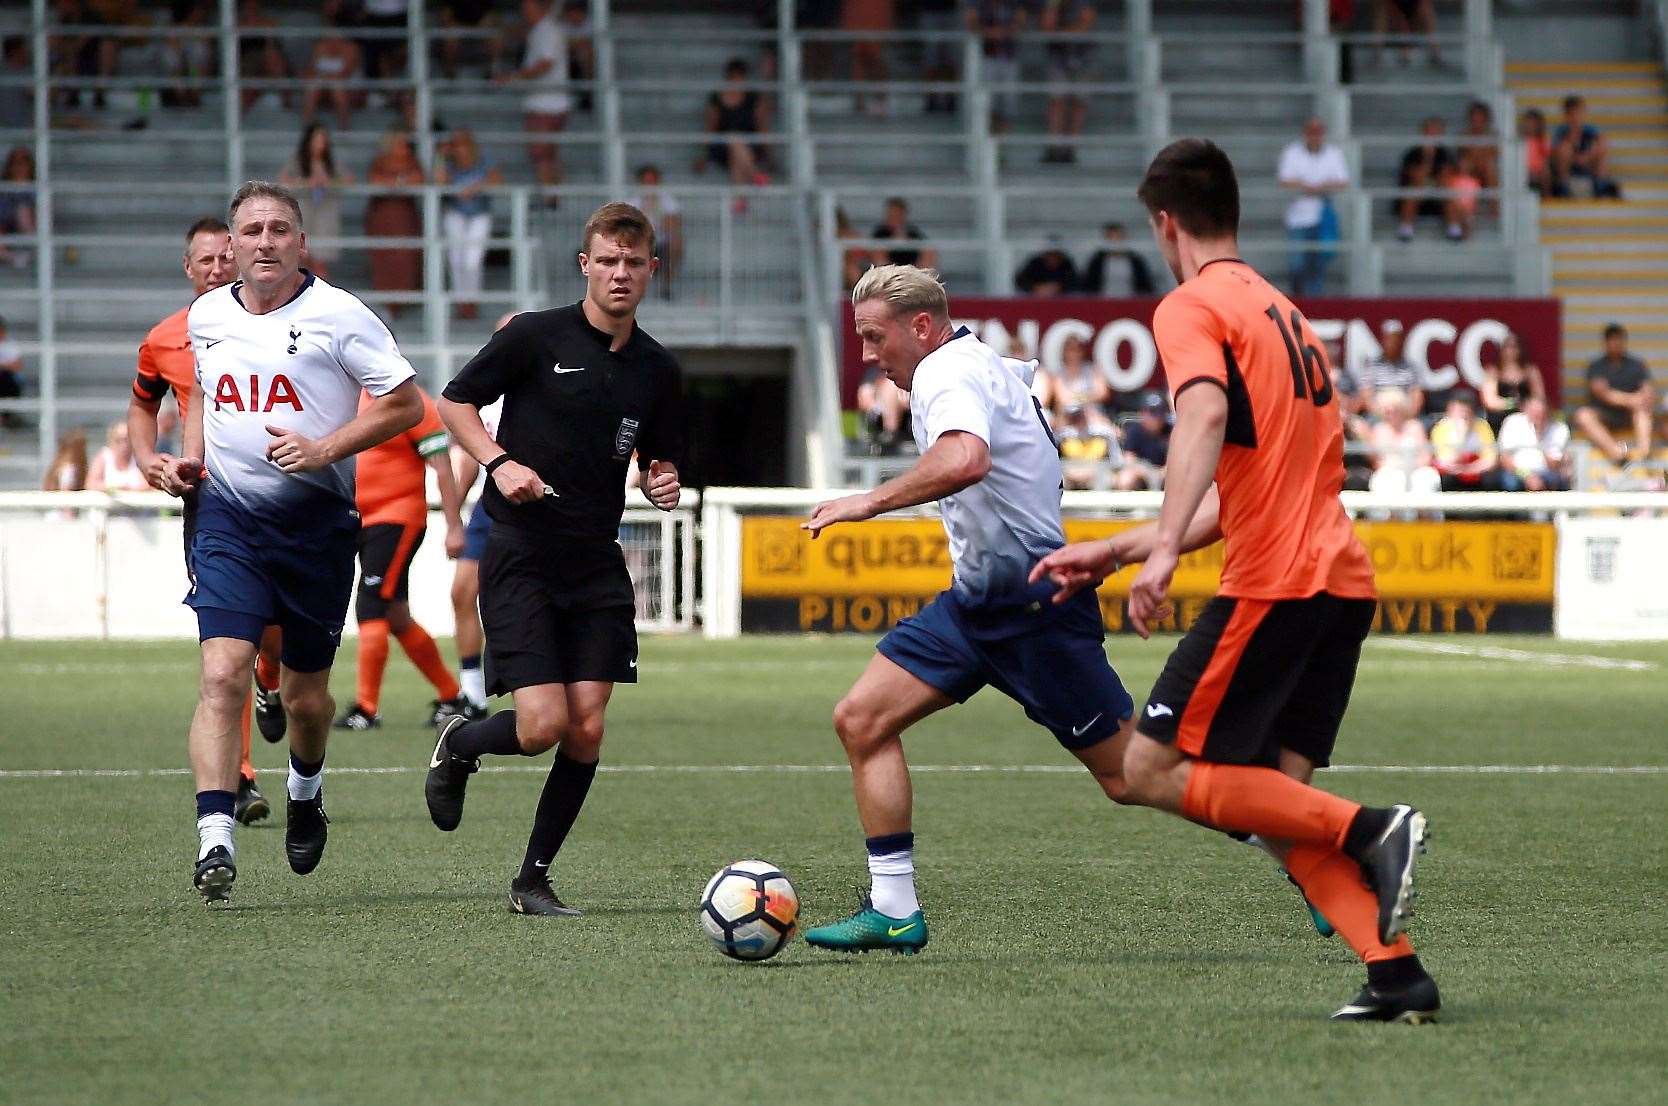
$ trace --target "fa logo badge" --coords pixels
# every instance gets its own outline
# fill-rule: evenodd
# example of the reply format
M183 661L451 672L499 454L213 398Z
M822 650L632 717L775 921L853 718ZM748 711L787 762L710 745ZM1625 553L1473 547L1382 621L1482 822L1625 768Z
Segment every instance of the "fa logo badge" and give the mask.
M296 328L292 326L289 330L290 345L288 346L287 353L292 356L298 353L297 343L302 333Z
M616 460L624 460L629 458L634 447L640 426L640 421L629 418L623 418L617 431L614 446L614 455Z

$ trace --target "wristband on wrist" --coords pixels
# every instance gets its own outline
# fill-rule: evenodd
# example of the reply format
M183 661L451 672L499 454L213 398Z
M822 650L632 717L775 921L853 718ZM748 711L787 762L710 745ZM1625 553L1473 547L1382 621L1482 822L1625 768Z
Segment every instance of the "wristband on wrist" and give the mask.
M494 474L495 470L511 460L510 455L505 451L484 466L485 472L490 476Z
M1113 560L1108 575L1116 575L1124 566L1116 557L1112 539L1107 539L1110 551L1113 551Z

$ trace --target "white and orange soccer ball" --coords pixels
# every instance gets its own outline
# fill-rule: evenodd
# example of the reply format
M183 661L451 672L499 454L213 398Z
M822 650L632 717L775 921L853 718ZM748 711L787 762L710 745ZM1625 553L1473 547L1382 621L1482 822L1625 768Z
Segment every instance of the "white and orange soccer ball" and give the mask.
M799 904L797 892L789 880L775 865L754 859L729 864L713 876L704 890L700 908L701 928L723 954L737 960L760 961L776 955L791 939L797 927Z

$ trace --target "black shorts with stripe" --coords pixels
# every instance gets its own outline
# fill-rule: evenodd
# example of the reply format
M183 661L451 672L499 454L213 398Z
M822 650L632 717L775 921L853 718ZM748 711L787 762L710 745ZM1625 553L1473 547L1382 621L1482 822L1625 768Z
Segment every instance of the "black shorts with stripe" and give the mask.
M390 604L408 601L410 565L425 535L425 526L396 523L379 523L363 527L359 535L360 577L356 600L356 619L361 622L387 618Z
M1281 748L1291 749L1321 767L1328 764L1351 694L1362 645L1377 607L1374 600L1337 597L1324 592L1302 599L1264 600L1221 597L1213 598L1170 656L1138 721L1139 731L1195 757L1212 762L1277 767Z

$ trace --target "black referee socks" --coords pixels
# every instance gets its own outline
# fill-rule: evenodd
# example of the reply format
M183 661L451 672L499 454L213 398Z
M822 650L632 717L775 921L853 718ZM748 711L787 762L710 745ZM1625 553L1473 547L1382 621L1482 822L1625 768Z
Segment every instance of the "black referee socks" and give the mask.
M583 804L597 770L597 763L583 763L566 758L558 749L537 806L533 827L519 877L523 882L547 878L548 868L572 827Z
M461 759L472 760L486 754L503 756L524 755L516 735L516 711L506 710L494 714L486 719L468 723L460 727L450 737L447 742L450 754Z

